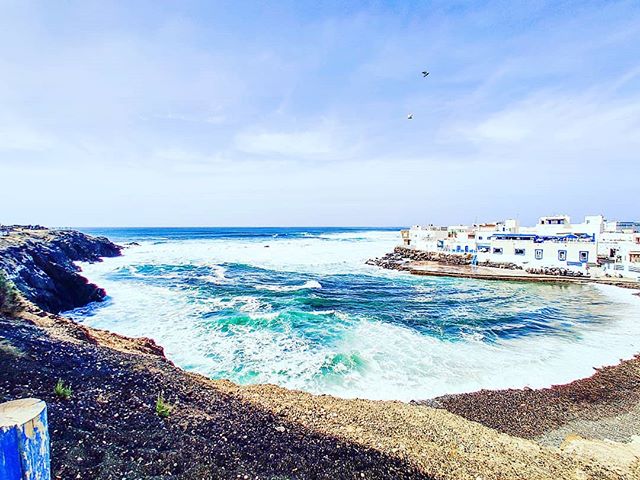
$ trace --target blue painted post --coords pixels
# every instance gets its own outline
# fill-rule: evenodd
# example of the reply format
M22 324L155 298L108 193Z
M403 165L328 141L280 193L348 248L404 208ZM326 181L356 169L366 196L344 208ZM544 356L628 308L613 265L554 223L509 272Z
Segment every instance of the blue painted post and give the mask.
M31 398L7 402L0 405L0 480L50 480L50 462L49 441L46 404L42 400Z

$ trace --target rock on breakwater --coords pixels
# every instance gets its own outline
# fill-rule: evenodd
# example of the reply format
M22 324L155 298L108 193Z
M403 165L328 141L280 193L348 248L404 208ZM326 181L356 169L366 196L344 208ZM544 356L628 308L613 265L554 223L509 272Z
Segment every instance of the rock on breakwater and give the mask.
M443 265L460 266L471 265L473 260L473 254L469 253L457 253L453 254L441 252L433 252L413 249L397 246L392 253L389 253L380 258L370 259L365 263L388 269L412 271L412 267L411 262L436 262ZM477 264L483 266L513 270L522 270L522 267L512 263L499 263L484 261Z
M52 312L59 312L85 305L90 302L102 300L106 294L105 290L91 283L78 273L81 269L73 262L78 261L93 262L100 261L102 257L112 257L121 255L121 248L104 237L94 237L75 231L13 229L8 235L0 237L0 268L26 298L43 309Z

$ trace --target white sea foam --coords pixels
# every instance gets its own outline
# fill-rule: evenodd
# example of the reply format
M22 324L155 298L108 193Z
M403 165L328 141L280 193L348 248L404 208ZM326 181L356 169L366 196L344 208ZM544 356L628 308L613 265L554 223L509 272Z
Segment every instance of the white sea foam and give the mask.
M214 274L210 275L207 275L200 278L213 284L221 285L229 282L229 279L225 276L226 270L223 266L219 265L209 265Z
M81 267L90 280L106 288L112 301L95 309L92 316L77 315L88 324L133 336L149 336L157 340L177 364L215 377L233 377L240 363L247 375L239 381L277 383L287 387L348 397L411 400L484 388L541 387L562 383L590 375L593 367L616 363L640 351L640 299L626 290L605 286L593 287L600 297L610 299L606 322L579 325L579 335L531 335L489 343L481 341L473 332L455 342L439 340L403 326L377 320L374 315L355 317L335 309L317 310L309 313L326 317L326 328L340 330L339 340L325 345L312 342L281 319L281 313L259 296L243 295L227 298L213 295L196 301L187 292L142 282L132 265L190 265L211 267L213 273L209 279L213 284L228 281L221 263L238 263L281 271L293 271L301 274L352 273L398 277L406 274L379 270L363 265L364 260L390 250L396 242L397 234L390 232L368 232L366 240L349 241L349 234L327 234L322 238L276 239L244 241L218 240L188 240L158 244L144 243L134 249L127 249L124 256ZM206 313L232 309L252 319L265 319L267 324L237 323L222 329L206 319ZM128 269L134 278L127 283L109 276L121 268ZM436 292L433 285L417 285L418 296L428 297ZM322 288L309 281L299 285L265 285L276 288ZM517 316L520 306L506 303L505 307ZM462 301L474 292L456 293ZM464 305L453 311L464 317Z
M474 391L484 388L540 388L563 383L592 375L593 368L617 363L620 358L629 358L640 351L640 323L635 319L640 305L628 292L616 292L616 296L622 295L625 303L630 303L635 314L628 311L607 325L585 327L580 339L558 336L526 336L493 344L482 342L477 339L450 342L423 335L404 327L376 321L363 321L346 336L337 350L345 352L357 352L366 366L362 371L339 383L314 385L314 391L346 397L362 397L376 399L396 399L405 400L429 398L444 394Z
M279 292L288 292L309 289L321 289L322 285L318 282L314 280L310 280L301 285L256 285L255 288L261 290L265 290Z
M399 241L398 232L384 231L376 232L356 232L327 234L320 238L316 237L302 238L276 238L243 240L213 239L172 241L163 243L143 242L134 249L125 249L123 257L108 259L103 263L82 266L88 275L100 274L116 266L145 265L186 265L219 266L223 263L235 263L281 271L294 271L302 273L323 274L328 272L340 274L375 272L376 268L363 264L367 259L383 255L392 249ZM354 237L353 241L341 241L344 235ZM367 241L356 240L357 236L365 236ZM223 281L225 275L220 276L217 272L213 275Z
M243 312L249 312L253 313L271 309L270 305L259 300L258 298L250 296L239 296L234 298L235 305L240 305L238 309Z

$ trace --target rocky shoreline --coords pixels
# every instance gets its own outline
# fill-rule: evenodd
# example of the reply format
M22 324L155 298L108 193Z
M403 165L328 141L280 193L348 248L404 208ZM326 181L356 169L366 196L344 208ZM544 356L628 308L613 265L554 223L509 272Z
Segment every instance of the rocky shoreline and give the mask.
M96 261L102 255L118 255L120 250L105 239L96 239L76 233L34 232L35 238L22 237L19 244L0 246L0 267L9 277L18 279L25 298L20 313L0 313L0 402L30 395L44 399L49 405L54 479L201 479L205 478L312 479L408 478L431 479L633 479L640 475L640 463L629 441L640 424L634 419L640 404L640 362L638 358L598 371L593 377L550 389L489 391L447 396L418 404L343 399L288 390L271 385L239 386L227 381L214 381L181 370L166 359L161 348L149 339L133 339L86 327L47 311L41 305L67 305L105 296L84 280L82 297L73 291L78 271L72 260ZM160 418L154 409L157 397L161 392L173 409L169 418ZM66 400L55 396L53 386L60 379L71 385L74 394ZM616 420L625 421L626 428L610 434ZM49 286L45 295L38 295L38 280ZM592 440L581 441L564 439L574 433ZM592 443L606 438L616 441L607 443L603 455L601 445ZM22 271L35 267L34 276ZM56 267L46 265L48 257Z
M90 283L79 273L80 269L72 262L78 261L91 262L101 261L101 257L113 257L121 254L121 248L104 237L99 238L88 236L76 231L61 231L42 229L24 229L14 228L6 236L0 236L0 269L16 286L27 299L44 310L56 313L85 305L91 302L102 300L106 294L102 288Z

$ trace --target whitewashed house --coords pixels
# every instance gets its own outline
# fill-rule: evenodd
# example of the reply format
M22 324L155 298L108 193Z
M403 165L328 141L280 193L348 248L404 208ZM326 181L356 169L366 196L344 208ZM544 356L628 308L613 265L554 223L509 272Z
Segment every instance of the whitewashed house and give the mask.
M593 236L562 235L542 236L534 234L518 233L498 233L491 235L488 241L478 244L477 262L488 261L496 263L513 263L524 268L565 268L571 270L586 270L597 266L597 244Z
M602 215L586 216L582 223L572 224L569 215L541 216L535 226L521 227L517 220L511 219L503 221L475 224L471 226L461 225L447 226L415 226L402 232L404 246L419 250L456 254L473 254L474 262L511 263L527 268L560 268L597 275L612 274L634 278L640 278L640 222L607 222Z
M599 247L599 251L603 252L601 259L603 266L603 271L608 275L616 277L621 277L635 279L640 281L640 233L606 232L604 238Z
M412 227L408 230L402 230L403 244L405 246L419 250L430 251L437 251L438 247L438 242L448 238L448 227L440 227L432 225L422 226L417 225Z

